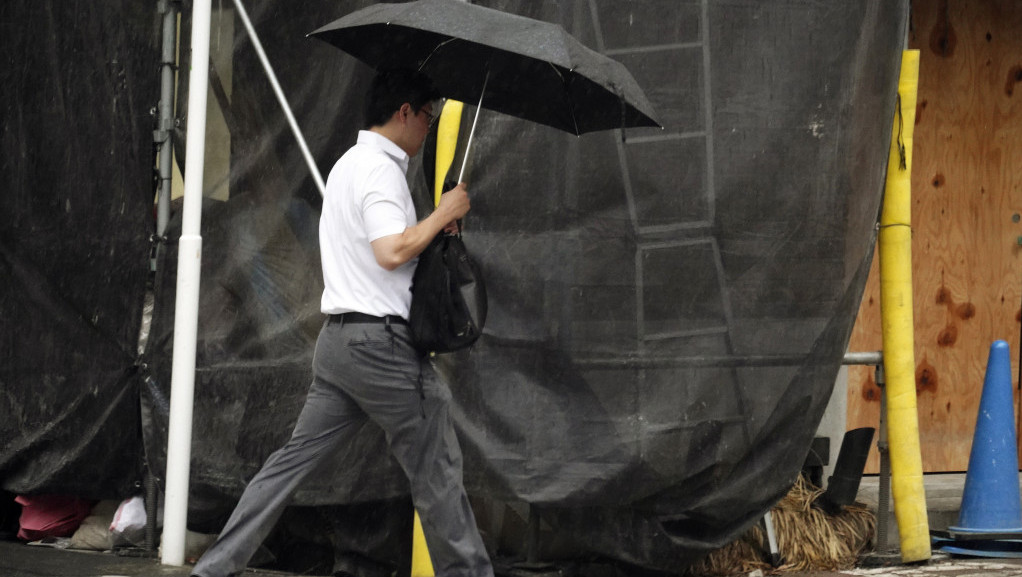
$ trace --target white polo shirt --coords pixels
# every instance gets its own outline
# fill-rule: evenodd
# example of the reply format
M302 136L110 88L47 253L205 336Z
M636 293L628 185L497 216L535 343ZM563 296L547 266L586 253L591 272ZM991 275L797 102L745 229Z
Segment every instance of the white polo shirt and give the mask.
M408 319L411 298L410 287L417 260L413 259L392 271L387 271L377 263L370 243L377 239L402 232L408 227L416 225L416 215L406 178L409 157L399 146L380 134L364 130L359 132L357 143L340 158L330 172L326 184L319 232L324 282L321 311L326 314L357 312L378 316L395 315Z

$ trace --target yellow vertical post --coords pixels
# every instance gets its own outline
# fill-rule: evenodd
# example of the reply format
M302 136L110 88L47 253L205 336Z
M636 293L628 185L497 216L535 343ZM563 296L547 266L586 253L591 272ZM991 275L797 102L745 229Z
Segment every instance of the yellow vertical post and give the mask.
M921 460L915 382L911 245L911 169L913 134L917 96L919 64L919 50L907 50L903 54L898 93L898 107L894 119L879 237L883 356L886 381L888 432L895 516L897 521L903 562L923 561L932 557Z
M439 203L440 196L443 192L443 183L452 164L456 148L463 108L463 102L447 100L440 114L437 127L436 157L434 191L434 206ZM419 515L417 511L414 516L414 521L412 551L411 577L434 577L435 573L425 539Z

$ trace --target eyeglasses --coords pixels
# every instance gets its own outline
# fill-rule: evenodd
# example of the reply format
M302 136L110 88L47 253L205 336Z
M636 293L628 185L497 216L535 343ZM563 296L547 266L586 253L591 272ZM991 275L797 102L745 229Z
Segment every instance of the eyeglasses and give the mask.
M424 107L419 112L425 114L427 119L427 124L430 128L435 123L439 116L439 114L434 114L433 112L429 111Z
M437 99L426 104L418 111L427 115L427 126L432 127L438 119L443 108L444 103L444 99ZM426 110L428 106L430 110Z

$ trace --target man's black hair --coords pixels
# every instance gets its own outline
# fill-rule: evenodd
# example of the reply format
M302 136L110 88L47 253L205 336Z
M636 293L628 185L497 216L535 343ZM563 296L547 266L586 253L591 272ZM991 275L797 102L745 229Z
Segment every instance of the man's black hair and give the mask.
M369 89L365 105L364 113L365 129L385 124L407 101L417 113L426 104L441 97L432 82L426 75L411 69L402 68L379 71L374 78Z

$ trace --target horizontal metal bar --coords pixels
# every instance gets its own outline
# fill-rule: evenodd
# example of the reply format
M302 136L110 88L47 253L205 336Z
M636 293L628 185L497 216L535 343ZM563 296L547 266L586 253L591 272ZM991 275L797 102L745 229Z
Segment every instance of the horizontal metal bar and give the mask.
M659 142L685 140L690 139L703 138L707 136L706 131L688 131L690 132L664 133L645 136L628 136L626 143L630 145L637 144Z
M638 228L639 234L645 236L677 232L685 232L692 231L703 232L703 229L710 229L714 223L706 220L683 222L662 225L642 226Z
M610 369L643 369L677 367L708 367L741 368L745 367L798 366L804 364L808 357L807 355L754 355L750 356L703 356L681 357L651 357L647 356L639 357L612 357L576 359L575 364L581 368Z
M604 51L604 55L612 56L623 55L670 50L676 50L700 48L704 45L701 41L695 41L693 42L674 43L638 46L610 49Z
M719 326L717 327L710 327L702 329L672 331L665 332L647 333L642 336L642 340L647 341L666 340L680 338L688 338L702 336L707 336L727 333L727 326Z
M842 365L872 365L874 366L883 364L883 356L882 351L876 351L872 352L850 352L846 353L842 360Z

